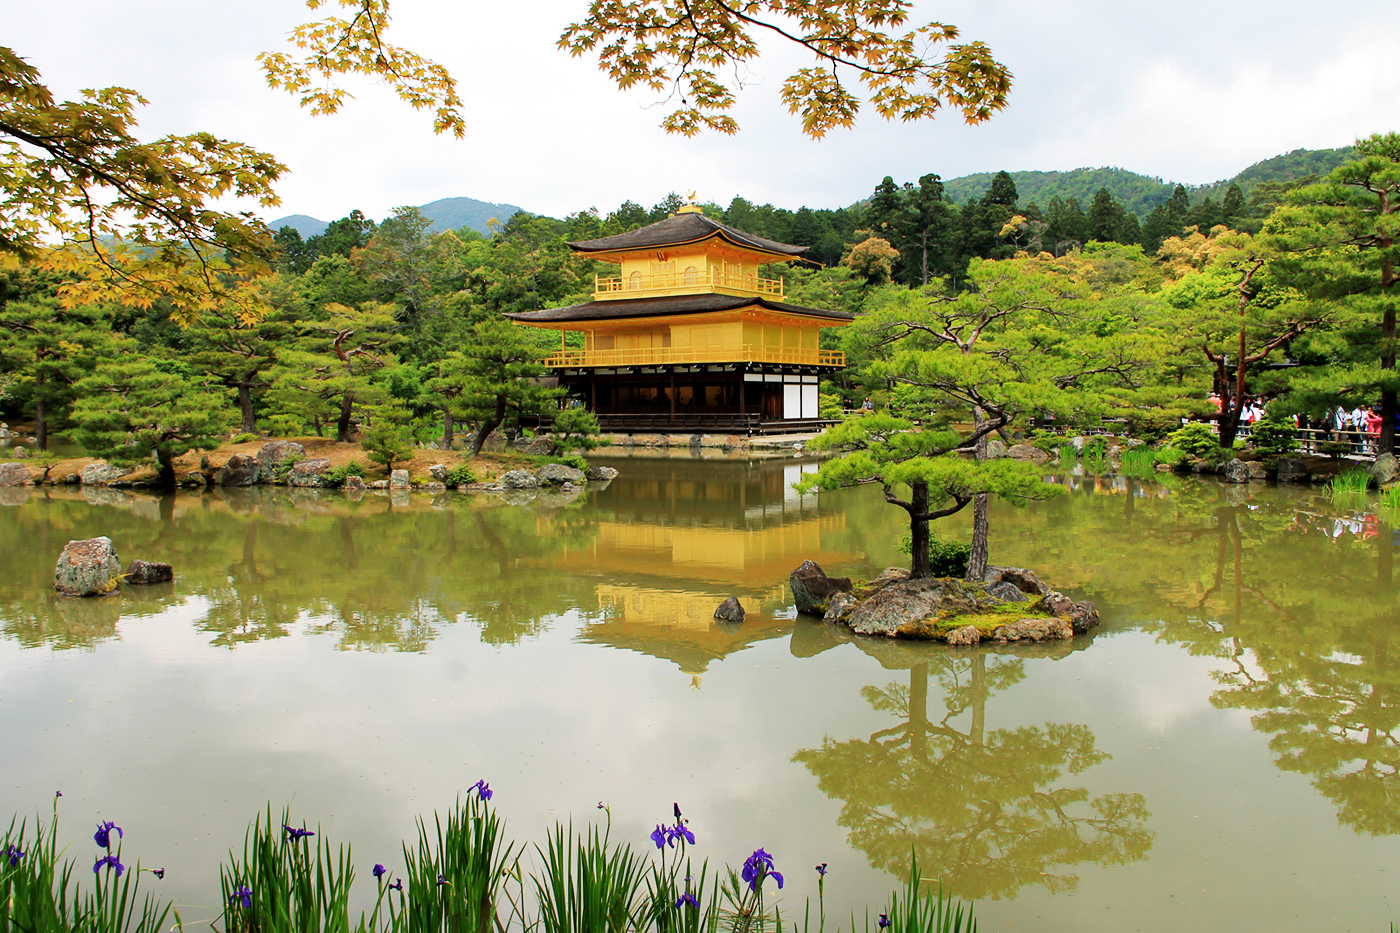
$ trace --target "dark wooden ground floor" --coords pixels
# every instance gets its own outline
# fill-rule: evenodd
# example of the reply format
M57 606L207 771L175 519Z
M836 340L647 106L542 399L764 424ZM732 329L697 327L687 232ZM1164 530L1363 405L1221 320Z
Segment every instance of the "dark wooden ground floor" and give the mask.
M605 432L688 432L762 434L817 432L833 421L822 421L818 409L818 381L822 374L835 371L828 367L740 363L736 364L659 367L564 369L554 371L569 400L594 412Z

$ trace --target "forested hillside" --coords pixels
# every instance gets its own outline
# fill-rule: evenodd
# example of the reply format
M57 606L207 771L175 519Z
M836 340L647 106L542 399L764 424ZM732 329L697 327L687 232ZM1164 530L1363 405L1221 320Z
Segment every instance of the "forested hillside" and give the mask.
M430 232L468 228L483 234L491 234L490 223L493 219L503 225L522 208L510 204L486 202L467 197L448 197L422 205L416 208L431 221ZM328 222L303 214L293 214L269 221L269 225L274 231L286 226L293 227L304 240L323 234L328 226Z

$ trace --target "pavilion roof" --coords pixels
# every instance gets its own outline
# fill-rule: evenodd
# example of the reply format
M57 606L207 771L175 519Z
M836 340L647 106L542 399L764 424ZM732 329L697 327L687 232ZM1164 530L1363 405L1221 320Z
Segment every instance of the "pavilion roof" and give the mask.
M651 317L734 310L754 306L770 310L843 322L855 320L851 313L804 307L753 296L734 296L716 293L595 301L565 307L505 314L520 323L553 323Z
M706 216L698 211L683 210L666 219L632 231L604 238L568 243L571 248L582 253L614 252L674 246L695 242L717 235L740 247L791 258L798 258L809 248L779 242L743 232Z

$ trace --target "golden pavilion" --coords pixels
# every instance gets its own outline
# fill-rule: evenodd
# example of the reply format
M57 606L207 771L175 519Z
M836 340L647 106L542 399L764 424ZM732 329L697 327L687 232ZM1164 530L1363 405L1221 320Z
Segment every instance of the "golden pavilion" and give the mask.
M568 244L577 255L620 265L617 276L595 277L594 300L578 305L508 315L521 324L561 331L560 350L545 360L571 397L582 400L606 431L785 433L816 431L824 425L818 414L818 378L844 367L844 353L820 348L820 328L847 326L854 315L785 303L785 279L764 277L763 266L800 259L807 248L756 237L707 217L695 205L686 205L665 220L619 235ZM565 348L569 331L583 334L583 349Z

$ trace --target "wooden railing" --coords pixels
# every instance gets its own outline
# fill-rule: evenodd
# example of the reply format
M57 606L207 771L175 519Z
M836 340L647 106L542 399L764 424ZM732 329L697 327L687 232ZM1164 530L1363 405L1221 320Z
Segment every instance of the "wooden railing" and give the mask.
M547 367L593 367L644 366L686 364L710 364L735 362L787 363L801 365L844 366L844 352L837 350L777 347L747 344L712 346L585 350L565 350L551 354L542 361Z
M650 274L637 273L627 277L595 277L594 298L643 297L649 294L693 287L698 291L719 288L749 292L766 297L785 298L785 278L772 279L749 274L727 274L722 270L711 267L704 271Z

